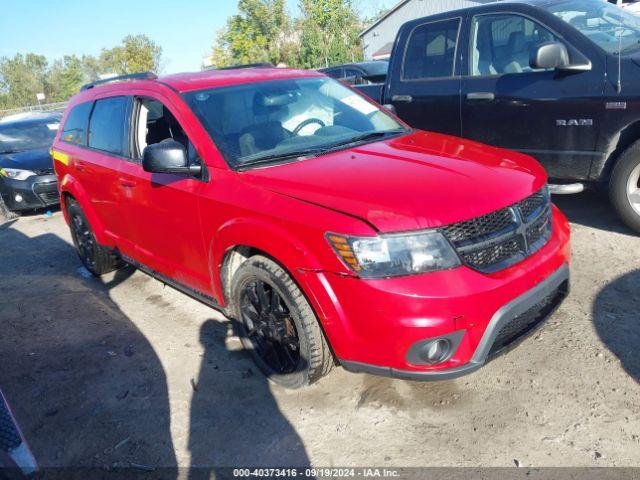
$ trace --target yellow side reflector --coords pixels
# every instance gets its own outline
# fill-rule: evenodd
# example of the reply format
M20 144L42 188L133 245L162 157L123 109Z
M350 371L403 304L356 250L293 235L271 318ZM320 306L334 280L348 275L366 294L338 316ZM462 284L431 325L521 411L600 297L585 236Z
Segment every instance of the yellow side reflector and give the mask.
M69 157L68 155L58 151L52 150L51 149L50 153L54 160L58 161L65 165L69 165Z

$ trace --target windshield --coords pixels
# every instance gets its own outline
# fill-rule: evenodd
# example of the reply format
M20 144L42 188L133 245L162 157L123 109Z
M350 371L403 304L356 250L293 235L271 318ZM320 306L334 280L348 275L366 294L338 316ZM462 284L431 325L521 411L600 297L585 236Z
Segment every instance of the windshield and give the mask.
M340 147L346 148L356 142L365 142L407 132L405 128L381 109L333 79L323 77L319 78L300 78L252 83L191 92L184 94L185 99L229 164L236 169L252 164L276 163L288 159L305 156L315 156Z
M579 30L583 34L609 53L615 54L620 50L623 54L640 47L640 19L623 9L602 0L566 0L552 3L546 6L547 10Z
M37 123L24 123L0 124L0 154L4 154L51 147L59 125L58 121L51 120L47 122Z

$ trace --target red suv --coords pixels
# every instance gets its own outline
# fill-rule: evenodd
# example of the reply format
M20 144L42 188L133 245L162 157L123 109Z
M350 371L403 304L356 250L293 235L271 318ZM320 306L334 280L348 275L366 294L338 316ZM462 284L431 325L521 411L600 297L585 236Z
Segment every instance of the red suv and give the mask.
M65 215L82 263L98 276L127 262L235 319L243 343L268 378L293 389L315 382L337 364L349 370L417 380L445 379L471 372L539 325L560 304L568 290L570 246L567 220L550 202L544 169L528 156L440 134L412 130L394 116L341 83L316 72L253 67L156 77L151 74L133 74L105 85L89 84L70 101L52 150Z

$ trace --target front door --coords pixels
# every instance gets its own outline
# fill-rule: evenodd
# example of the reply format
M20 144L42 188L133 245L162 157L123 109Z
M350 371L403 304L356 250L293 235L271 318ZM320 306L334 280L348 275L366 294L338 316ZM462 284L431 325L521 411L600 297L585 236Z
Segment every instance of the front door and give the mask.
M133 155L131 161L123 163L120 172L120 188L126 197L131 228L128 236L134 244L135 251L134 258L148 267L180 283L204 293L209 292L211 285L206 252L201 229L199 211L199 195L205 184L202 179L186 175L150 173L143 170L141 162L144 147L170 138L183 144L193 162L201 161L184 130L164 101L139 96L134 103L133 126Z
M594 105L592 101L601 98L604 78L603 71L595 64L590 71L561 72L554 70L534 70L529 66L530 53L538 44L551 41L559 41L571 48L562 38L544 26L528 17L514 13L478 14L470 20L470 48L467 75L462 78L462 135L481 142L518 151L532 155L546 168L552 179L586 179L594 156L599 129L598 116L594 114Z
M395 108L398 116L414 128L456 135L460 135L460 77L456 73L456 54L458 47L461 19L457 17L452 19L440 20L420 24L404 33L408 38L399 39L399 45L406 45L406 51L397 53L403 57L399 78L393 80L389 94L391 103Z

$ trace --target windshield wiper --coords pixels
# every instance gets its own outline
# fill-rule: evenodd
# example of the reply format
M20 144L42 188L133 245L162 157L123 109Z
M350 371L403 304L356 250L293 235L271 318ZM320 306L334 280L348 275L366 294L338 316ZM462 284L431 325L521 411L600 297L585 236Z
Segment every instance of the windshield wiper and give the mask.
M319 147L315 147L281 154L274 154L256 158L254 159L243 162L237 166L237 170L241 170L248 166L252 166L273 163L279 161L304 157L309 157L321 153L325 150Z
M256 158L242 163L237 166L237 170L243 170L247 167L272 163L292 159L307 158L321 154L329 153L346 148L351 145L370 140L381 138L392 135L407 132L405 129L395 129L397 130L378 131L365 133L349 138L342 142L326 146L321 146L280 154L274 154Z
M329 152L334 148L339 148L357 143L386 137L387 136L398 134L406 132L406 129L394 129L396 130L377 131L364 133L348 139L341 143L335 144L328 148Z

